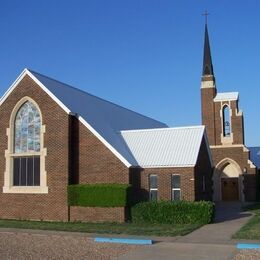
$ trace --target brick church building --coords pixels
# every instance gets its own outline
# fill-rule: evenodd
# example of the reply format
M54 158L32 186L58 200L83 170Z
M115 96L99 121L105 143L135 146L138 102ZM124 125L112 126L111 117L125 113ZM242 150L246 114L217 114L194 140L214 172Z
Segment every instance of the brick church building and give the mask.
M238 93L217 93L210 51L207 27L206 25L203 72L201 85L202 115L203 126L171 128L163 123L140 114L33 71L25 69L1 98L0 107L0 218L7 219L67 220L98 221L123 221L127 218L125 208L67 207L67 185L74 184L119 183L132 185L133 191L132 195L135 201L150 200L238 200L242 201L255 199L255 178L256 168L249 158L250 154L244 143L243 115L238 106Z
M107 221L124 221L126 217L124 208L100 208L68 207L67 200L67 186L71 184L85 184L110 183L131 184L133 188L133 196L135 201L148 200L211 200L212 196L211 179L213 166L207 137L204 126L172 128L160 122L137 113L35 72L25 69L3 96L0 102L0 115L1 119L0 132L0 218L9 219L27 219L60 220Z
M256 199L256 158L253 163L250 159L250 150L245 146L244 139L244 128L243 113L238 106L239 96L238 92L234 92L218 93L213 68L210 47L207 24L206 23L205 28L204 55L201 88L201 98L202 124L205 125L215 168L213 174L213 201L229 200L252 201Z

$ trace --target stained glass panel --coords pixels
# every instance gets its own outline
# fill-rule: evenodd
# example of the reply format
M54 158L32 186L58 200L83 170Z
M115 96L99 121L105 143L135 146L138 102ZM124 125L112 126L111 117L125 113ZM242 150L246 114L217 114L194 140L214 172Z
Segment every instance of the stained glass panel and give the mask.
M36 106L31 102L27 100L21 107L17 113L15 120L14 146L14 153L36 152L40 152L40 131L41 125L40 114Z

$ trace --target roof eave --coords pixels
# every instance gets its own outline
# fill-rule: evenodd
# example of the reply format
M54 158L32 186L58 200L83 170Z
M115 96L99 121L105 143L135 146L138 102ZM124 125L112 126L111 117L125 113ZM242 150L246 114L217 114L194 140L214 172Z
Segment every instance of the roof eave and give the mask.
M26 68L25 68L15 81L12 84L4 94L0 100L0 107L3 103L17 86L26 75L27 75L49 95L67 114L70 114L70 112L76 112L74 111L69 111L71 110L67 107L41 82ZM79 119L85 127L87 127L104 145L128 168L132 166L130 162L129 162L111 145L88 123L83 118L79 116Z

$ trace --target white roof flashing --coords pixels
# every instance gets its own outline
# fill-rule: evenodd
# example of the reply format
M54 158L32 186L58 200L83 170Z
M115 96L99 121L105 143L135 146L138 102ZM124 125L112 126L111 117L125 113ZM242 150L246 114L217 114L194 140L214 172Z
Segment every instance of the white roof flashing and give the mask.
M217 93L216 97L214 98L214 102L227 101L231 101L238 100L239 96L239 93L237 92L224 92L222 93Z

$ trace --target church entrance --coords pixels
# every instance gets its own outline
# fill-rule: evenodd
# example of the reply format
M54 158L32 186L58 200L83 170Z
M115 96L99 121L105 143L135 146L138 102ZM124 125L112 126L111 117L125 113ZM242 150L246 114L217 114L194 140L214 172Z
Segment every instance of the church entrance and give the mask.
M225 159L224 159L216 165L213 176L213 200L216 201L243 201L244 199L243 188L243 180L241 168L239 166L234 160L227 158Z
M221 178L221 182L222 198L223 201L235 201L239 200L239 191L238 182L238 178Z

